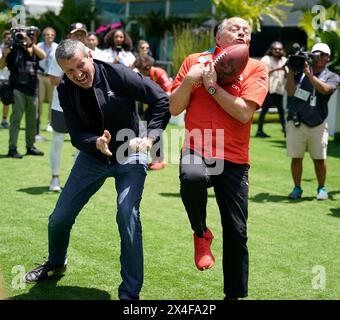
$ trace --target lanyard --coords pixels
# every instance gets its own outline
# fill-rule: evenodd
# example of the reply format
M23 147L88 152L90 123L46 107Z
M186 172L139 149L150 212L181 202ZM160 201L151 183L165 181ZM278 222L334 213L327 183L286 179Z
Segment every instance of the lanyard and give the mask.
M302 82L305 77L305 75L303 72L302 74L299 81L296 86L298 90L301 86Z
M305 78L305 74L303 72L302 76L301 76L299 81L296 86L298 88L300 88L303 80ZM314 97L316 96L316 91L314 86L313 85L313 90L311 96ZM319 79L322 76L324 72L326 72L325 68L318 76L314 75ZM311 70L311 71L314 77L313 71L312 67Z

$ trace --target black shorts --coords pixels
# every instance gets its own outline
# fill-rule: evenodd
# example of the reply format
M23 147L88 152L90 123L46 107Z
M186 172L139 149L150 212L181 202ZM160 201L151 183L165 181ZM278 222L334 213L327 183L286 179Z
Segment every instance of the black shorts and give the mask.
M57 111L52 109L51 121L51 125L54 131L56 131L60 133L68 133L68 131L64 117L64 116L63 112Z

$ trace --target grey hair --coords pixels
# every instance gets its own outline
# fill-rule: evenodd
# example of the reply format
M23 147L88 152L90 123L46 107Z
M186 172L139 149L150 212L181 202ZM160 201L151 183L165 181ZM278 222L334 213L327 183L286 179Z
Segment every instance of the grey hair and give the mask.
M241 20L245 21L249 26L251 30L252 28L252 27L249 22L249 21L246 20L240 17L231 17L229 18L225 18L218 26L218 32L220 32L230 23L234 20Z
M77 40L66 39L61 42L60 43L57 48L55 53L55 57L57 61L61 60L68 60L72 58L76 53L80 51L85 55L83 56L88 56L89 50L82 42Z

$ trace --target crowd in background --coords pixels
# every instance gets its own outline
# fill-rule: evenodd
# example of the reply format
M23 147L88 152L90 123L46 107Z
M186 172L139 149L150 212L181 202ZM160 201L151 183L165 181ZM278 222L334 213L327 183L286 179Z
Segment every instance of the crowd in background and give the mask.
M41 32L35 27L27 33L27 40L32 44L27 50L33 49L32 56L28 55L26 69L31 65L34 69L28 84L10 84L11 67L13 75L17 71L13 69L11 63L6 63L0 71L0 96L2 103L2 111L1 128L9 129L9 157L20 159L23 155L18 151L17 142L22 117L25 112L26 130L26 154L42 156L43 152L35 147L34 142L48 140L41 134L40 125L43 112L47 112L48 125L44 130L53 132L52 145L50 152L50 159L52 175L50 186L50 191L60 191L59 169L61 164L61 148L64 137L67 132L66 124L62 120L62 110L59 104L56 88L63 74L53 57L58 44L54 41L57 35L55 30L51 27L46 27ZM120 27L106 30L104 35L99 35L94 32L88 32L85 24L78 22L72 24L69 29L68 38L80 40L90 48L95 59L109 63L122 64L150 78L160 85L165 92L170 96L172 84L172 79L163 68L156 66L149 43L143 39L134 42L126 31ZM283 134L286 138L286 124L287 108L284 104L288 71L287 60L283 44L278 41L274 41L260 60L267 66L269 74L269 92L259 112L258 127L255 137L262 138L270 137L264 130L265 116L272 107L277 109ZM153 148L151 154L152 160L149 164L149 170L159 170L165 167L162 141L158 141L157 148ZM0 57L4 61L4 57L9 54L8 48L13 46L13 38L17 35L11 30L5 30L2 35L2 42L0 48ZM147 105L138 103L137 107L142 120L147 110ZM44 111L44 103L48 103L48 110ZM11 119L9 119L10 104L12 107ZM214 32L215 36L218 29L218 23Z
M34 146L34 142L48 140L41 133L40 124L43 112L47 112L48 123L45 131L53 133L50 154L51 171L52 175L49 190L59 192L61 188L59 173L61 162L61 156L62 144L67 133L67 128L63 118L56 88L64 74L56 62L54 55L58 44L54 41L57 35L55 29L51 27L46 27L41 31L34 27L26 30L7 30L3 32L0 50L0 58L2 58L2 69L0 69L0 95L3 106L2 113L1 128L9 129L10 137L8 156L17 159L21 159L22 155L18 150L18 143L19 129L23 115L25 114L26 142L27 155L43 156L45 154ZM109 63L122 64L153 79L158 84L170 95L172 81L167 72L159 67L153 66L154 62L149 43L144 40L140 40L136 49L133 48L133 42L128 33L122 29L115 29L107 30L101 45L104 49L99 48L100 37L94 32L88 32L86 25L80 22L71 24L67 38L82 41L92 52L93 58ZM20 72L25 72L30 65L32 70L30 76L30 80L25 83L13 83L14 75L18 73L16 59L25 60L23 68ZM149 165L149 170L159 170L165 167L162 152L162 146L157 145L157 150L153 150L152 160ZM142 119L147 109L147 105L138 104L139 112ZM9 118L10 105L12 105L11 122ZM48 110L44 111L44 103L48 103ZM10 61L7 57L14 56L14 52L17 56ZM21 34L24 36L22 41L17 40ZM144 63L144 56L151 59ZM39 36L42 41L38 42Z

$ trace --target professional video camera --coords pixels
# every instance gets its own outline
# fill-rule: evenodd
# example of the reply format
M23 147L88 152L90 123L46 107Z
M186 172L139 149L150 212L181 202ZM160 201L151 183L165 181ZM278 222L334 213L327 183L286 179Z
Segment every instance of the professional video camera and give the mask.
M25 48L29 46L29 44L27 40L27 35L30 39L31 38L38 35L39 30L38 28L34 26L29 26L31 27L19 28L11 28L11 39L9 47L12 49L12 48L19 47L25 47Z
M287 66L291 69L296 73L298 73L303 72L303 71L305 67L305 63L307 60L308 64L312 64L314 61L318 61L320 58L320 54L319 52L315 53L311 53L303 50L305 49L302 47L297 43L296 42L293 46L294 53L288 57Z

